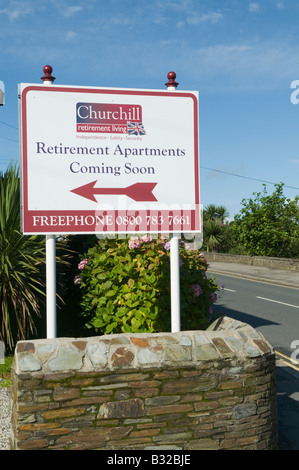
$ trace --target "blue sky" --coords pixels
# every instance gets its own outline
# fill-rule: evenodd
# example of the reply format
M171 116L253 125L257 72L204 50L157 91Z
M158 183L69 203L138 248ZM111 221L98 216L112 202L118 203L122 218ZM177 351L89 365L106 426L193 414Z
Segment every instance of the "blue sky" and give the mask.
M0 108L0 170L4 171L10 161L19 161L17 83L40 83L44 65L51 64L56 80L54 84L128 88L164 89L168 71L176 71L179 90L199 90L200 182L201 203L205 206L209 204L224 205L232 218L242 207L241 200L263 189L263 182L268 182L267 189L270 194L274 189L273 183L285 183L285 196L292 198L299 192L299 104L292 104L291 96L299 76L299 49L298 36L299 2L295 0L150 0L0 0L0 78L5 84L5 105Z

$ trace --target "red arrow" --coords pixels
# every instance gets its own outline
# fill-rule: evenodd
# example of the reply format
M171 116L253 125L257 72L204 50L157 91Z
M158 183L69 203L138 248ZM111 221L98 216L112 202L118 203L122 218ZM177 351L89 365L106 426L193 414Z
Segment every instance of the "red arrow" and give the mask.
M70 191L78 195L86 198L92 201L97 202L97 200L94 195L97 194L102 194L121 195L125 195L136 201L157 201L156 197L154 196L152 192L157 183L136 183L126 188L96 188L94 187L97 182L98 181L94 181L85 185L84 185Z

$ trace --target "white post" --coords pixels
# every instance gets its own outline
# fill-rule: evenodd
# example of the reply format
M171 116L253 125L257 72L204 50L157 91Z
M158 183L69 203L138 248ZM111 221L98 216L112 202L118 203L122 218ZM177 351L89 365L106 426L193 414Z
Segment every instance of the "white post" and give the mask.
M171 332L180 332L180 276L179 253L179 237L174 234L171 238L170 243L170 267L171 289ZM167 76L169 81L165 84L168 91L175 91L178 84L175 80L176 76L175 72L169 72Z
M180 332L180 277L179 254L179 237L174 235L170 241L170 266L171 288L171 332Z
M46 235L46 304L47 326L47 339L56 338L56 329L56 244L55 235Z
M47 324L46 322L47 331L46 331L48 339L56 338L57 333L56 310L56 240L55 235L46 235L46 308ZM56 77L52 77L52 66L46 65L43 69L45 75L41 79L44 85L52 85Z

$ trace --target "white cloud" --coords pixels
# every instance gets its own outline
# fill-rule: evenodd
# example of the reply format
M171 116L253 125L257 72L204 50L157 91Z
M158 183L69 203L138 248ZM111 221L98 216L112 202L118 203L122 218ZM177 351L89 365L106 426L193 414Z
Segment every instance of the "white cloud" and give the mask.
M209 22L213 24L214 24L220 21L223 17L222 13L216 12L209 12L209 13L201 15L189 15L187 18L187 23L191 25L195 25L200 23L203 22Z
M200 75L202 83L208 84L211 78L219 77L219 88L239 90L246 89L251 89L256 91L273 89L285 82L292 73L294 74L294 64L293 57L298 56L299 50L299 46L287 47L284 43L270 42L262 43L246 43L218 44L191 50L186 55L186 66L192 63L192 70L195 75L197 70Z
M72 31L67 31L65 37L67 42L72 42L77 39L78 34L76 32Z
M74 15L83 10L83 6L68 5L65 0L48 0L48 5L46 0L40 0L38 3L30 0L25 1L21 0L7 0L5 8L0 8L0 15L2 14L6 15L12 21L29 16L34 15L38 11L42 11L49 5L54 7L63 17L69 18Z
M280 9L284 9L285 7L284 2L282 1L278 1L276 5L277 8Z
M131 18L127 16L123 16L122 14L115 14L114 16L109 19L108 23L113 26L124 25L128 25L132 23L132 19Z
M178 21L176 24L177 28L181 28L185 25L184 21Z
M162 2L158 1L157 6L157 7L168 10L173 10L180 13L188 11L190 11L190 8L192 8L192 0L177 0L179 1L171 0L163 0Z
M64 7L60 9L61 14L67 18L68 18L79 12L83 10L83 7L79 6L70 6L68 7Z
M249 6L249 12L254 13L256 13L260 11L260 7L259 4L255 3L250 3Z
M168 20L169 22L169 17L165 16L158 16L154 18L153 21L155 24L159 24L160 25L166 23Z
M44 1L46 0L43 0L45 7L48 3L48 5L52 5L59 13L61 15L66 18L69 18L81 11L83 10L83 7L78 5L69 5L69 2L66 0L47 0L47 2Z
M203 22L208 22L215 23L223 19L223 14L219 12L212 12L205 14L200 17L200 21Z
M8 18L12 21L13 21L21 17L25 17L26 16L31 15L34 13L34 9L30 4L24 4L24 2L22 1L14 0L10 2L6 8L0 9L0 15L2 14L7 15Z

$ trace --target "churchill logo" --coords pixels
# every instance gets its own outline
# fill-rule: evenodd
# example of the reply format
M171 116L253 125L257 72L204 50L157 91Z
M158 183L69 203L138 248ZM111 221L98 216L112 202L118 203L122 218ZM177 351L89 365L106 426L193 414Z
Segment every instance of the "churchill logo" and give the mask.
M133 105L105 103L76 103L76 120L77 132L120 134L137 135L146 135L142 120L142 107L139 105Z

